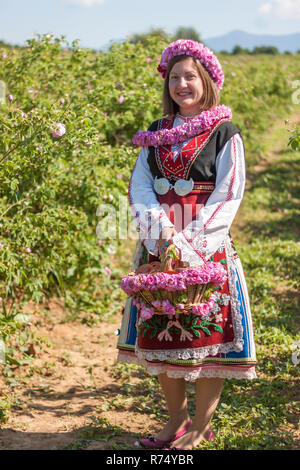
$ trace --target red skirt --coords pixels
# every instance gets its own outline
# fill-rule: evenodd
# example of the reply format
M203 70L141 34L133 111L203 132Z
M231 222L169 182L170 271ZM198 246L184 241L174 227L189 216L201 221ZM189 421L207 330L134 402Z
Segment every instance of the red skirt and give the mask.
M204 317L194 314L179 314L175 316L161 315L156 315L147 320L140 318L140 311L134 313L134 307L129 299L126 305L118 345L119 351L119 361L134 362L145 365L150 373L155 374L166 372L171 377L183 377L187 380L193 380L203 376L243 378L256 378L255 367L256 360L250 307L247 289L240 261L229 236L214 254L211 260L221 262L228 273L228 279L224 285L215 287L216 302L208 317ZM214 184L210 182L199 182L194 185L194 190L186 196L178 196L172 189L165 195L158 195L158 200L177 231L181 231L187 225L194 220L214 189ZM132 316L137 315L134 321L134 327L136 331L135 345L131 348L129 344L125 344L129 334L128 325L133 326ZM139 265L159 259L149 254L142 247ZM133 336L131 331L131 343Z

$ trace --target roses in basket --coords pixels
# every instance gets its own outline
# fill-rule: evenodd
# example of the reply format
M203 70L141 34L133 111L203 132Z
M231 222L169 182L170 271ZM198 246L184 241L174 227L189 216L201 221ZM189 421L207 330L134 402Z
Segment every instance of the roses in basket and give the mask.
M221 263L217 262L208 262L201 266L183 269L178 269L174 268L174 261L178 256L172 245L166 252L165 258L159 267L157 263L144 265L144 272L138 272L139 270L129 274L122 279L121 283L121 287L127 295L133 298L133 302L140 310L141 317L147 319L151 318L155 314L166 315L185 314L193 313L200 315L208 315L214 305L216 298L212 292L213 287L223 285L227 278L227 273Z

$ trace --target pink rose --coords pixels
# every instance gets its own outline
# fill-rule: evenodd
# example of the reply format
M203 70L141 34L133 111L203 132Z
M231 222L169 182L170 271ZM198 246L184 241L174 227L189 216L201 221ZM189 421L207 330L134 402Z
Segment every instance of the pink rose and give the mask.
M56 138L57 137L61 137L66 133L66 129L64 124L60 123L57 123L56 126L56 128L51 130L52 136Z
M121 95L118 100L118 103L121 104L123 103L125 99L124 96Z
M200 276L197 270L190 269L186 275L186 280L191 284L196 284L200 282L201 282Z
M141 318L148 319L149 319L153 316L154 312L154 309L143 307L141 311L141 315L140 313Z
M127 283L126 285L127 289L132 291L133 293L135 290L135 280L133 278L129 277L127 279Z
M210 280L210 276L208 274L204 273L202 274L201 274L200 278L203 284L207 284Z
M150 288L155 284L155 280L154 276L150 275L148 277L147 275L146 281L146 285Z
M140 298L134 298L132 302L133 302L133 303L138 309L142 307L143 303L142 303Z
M166 289L169 291L176 291L177 289L177 281L175 276L170 276L166 283Z
M184 304L180 303L176 305L176 308L180 310L184 310L185 306Z
M167 300L163 300L165 301L162 301L162 307L165 313L171 315L175 315L176 311L174 306Z
M210 310L211 310L209 305L207 304L201 304L201 311L200 309L201 314L205 316L209 314Z
M156 283L157 287L163 289L165 288L166 282L166 275L163 273L158 273L154 275L154 276Z
M199 306L193 306L192 311L193 314L199 314L200 311Z

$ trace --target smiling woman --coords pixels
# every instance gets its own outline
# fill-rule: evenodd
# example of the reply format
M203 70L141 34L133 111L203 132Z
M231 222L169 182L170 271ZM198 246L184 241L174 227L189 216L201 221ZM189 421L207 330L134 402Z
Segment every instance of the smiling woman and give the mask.
M217 86L210 78L208 73L197 59L193 57L181 56L173 57L170 62L167 70L166 79L164 83L163 98L163 111L165 115L173 115L179 111L182 116L189 116L198 115L203 110L212 108L218 105L219 101L219 96Z
M169 78L169 93L174 102L178 105L180 114L183 116L191 116L199 114L199 110L201 109L201 103L203 96L203 82L196 67L191 58L187 58L180 61L172 66Z
M166 399L170 419L158 435L141 439L141 445L150 448L163 448L171 445L176 449L189 450L198 446L202 440L211 440L213 435L210 424L221 394L224 379L254 379L256 362L250 305L243 270L229 233L230 227L242 200L245 184L245 167L243 139L239 131L230 120L232 116L230 108L219 104L219 92L225 79L222 68L214 53L202 44L191 40L179 40L170 44L163 52L158 69L164 79L164 113L168 116L152 123L147 132L139 131L132 141L142 147L131 176L128 190L130 206L140 237L134 257L133 271L154 262L159 263L170 243L180 259L179 269L187 273L189 268L208 270L209 260L225 268L227 279L223 284L215 287L212 301L205 312L195 308L196 301L194 296L192 312L187 311L187 302L182 298L169 296L167 308L161 313L158 306L166 299L152 298L147 306L133 296L126 302L118 344L120 361L145 365L149 373L157 375ZM188 413L185 381L196 381L196 411L192 422ZM164 276L170 271L162 266Z

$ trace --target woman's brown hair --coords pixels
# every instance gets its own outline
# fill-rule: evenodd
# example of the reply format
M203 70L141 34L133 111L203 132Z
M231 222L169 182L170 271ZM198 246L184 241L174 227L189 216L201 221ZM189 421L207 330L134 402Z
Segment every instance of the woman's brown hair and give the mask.
M171 97L169 91L169 76L172 69L175 64L189 57L193 60L195 64L203 84L203 88L204 92L199 104L200 108L199 112L213 108L219 104L219 91L216 85L210 77L208 73L202 65L199 60L193 57L184 55L180 55L172 58L169 62L164 83L163 96L163 115L171 116L176 114L179 110L178 106Z

